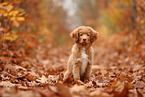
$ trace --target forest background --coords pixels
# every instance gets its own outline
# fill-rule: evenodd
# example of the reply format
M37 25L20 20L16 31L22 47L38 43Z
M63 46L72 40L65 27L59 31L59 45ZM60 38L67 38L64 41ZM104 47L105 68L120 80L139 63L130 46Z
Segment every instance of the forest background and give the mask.
M62 96L66 97L70 96L76 96L105 97L113 96L114 97L119 97L123 96L126 97L130 96L143 97L145 92L144 90L145 84L145 77L144 73L145 69L145 1L143 0L0 0L0 91L1 89L0 96L15 96L22 97L24 92L28 97L37 96L39 97L43 96L47 97L52 96ZM63 74L66 70L66 65L70 52L71 47L74 43L70 37L70 32L74 29L82 25L87 25L92 27L99 32L99 38L93 45L95 51L95 55L92 76L90 82L86 82L82 83L74 82L71 77L70 77L66 83L63 83L62 78L63 78Z

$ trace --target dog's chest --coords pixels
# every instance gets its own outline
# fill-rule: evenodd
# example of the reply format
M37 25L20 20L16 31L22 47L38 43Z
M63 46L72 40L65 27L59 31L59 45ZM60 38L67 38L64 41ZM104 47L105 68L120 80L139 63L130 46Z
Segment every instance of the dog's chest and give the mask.
M88 54L87 56L85 48L82 48L81 53L81 58L78 58L78 60L82 63L81 68L81 75L85 73L87 67L88 61Z

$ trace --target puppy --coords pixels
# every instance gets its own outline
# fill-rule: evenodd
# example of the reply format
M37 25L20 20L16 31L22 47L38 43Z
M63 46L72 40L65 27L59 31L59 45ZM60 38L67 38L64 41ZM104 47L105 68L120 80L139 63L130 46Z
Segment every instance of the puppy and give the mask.
M96 40L98 36L98 32L95 31L95 30L88 26L81 26L79 27L73 31L71 32L70 37L73 38L73 39L75 43L72 48L70 57L69 58L67 65L67 71L65 72L63 80L65 81L71 73L73 76L74 81L82 80L86 79L89 80L91 74L91 70L93 63L94 51L91 45L92 45L92 43Z

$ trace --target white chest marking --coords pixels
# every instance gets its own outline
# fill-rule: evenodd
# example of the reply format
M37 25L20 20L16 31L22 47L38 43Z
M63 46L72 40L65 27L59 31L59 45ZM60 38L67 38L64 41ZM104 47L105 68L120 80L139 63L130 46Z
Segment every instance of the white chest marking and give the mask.
M88 56L85 51L85 49L84 47L81 51L81 53L82 57L77 59L78 61L82 62L81 69L81 75L85 73L87 65L89 60L88 61Z

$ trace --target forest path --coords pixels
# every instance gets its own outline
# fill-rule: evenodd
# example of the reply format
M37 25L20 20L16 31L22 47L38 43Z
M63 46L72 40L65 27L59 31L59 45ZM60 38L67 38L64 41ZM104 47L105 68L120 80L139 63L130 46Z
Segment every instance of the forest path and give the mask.
M144 72L145 68L141 60L137 60L138 56L135 58L131 56L126 52L119 51L114 48L107 46L94 44L93 47L95 52L94 63L92 70L92 74L89 82L74 82L70 75L69 79L63 84L63 75L66 70L66 64L70 54L71 48L70 46L62 46L47 44L41 44L36 47L33 51L34 55L30 57L26 56L22 58L18 58L8 59L11 60L8 65L7 62L8 58L4 57L0 57L2 61L1 68L2 68L0 78L1 79L0 86L0 91L1 89L0 95L14 97L12 96L22 97L23 93L29 97L37 96L38 97L42 97L55 96L59 97L78 96L80 97L82 95L92 97L96 96L101 97L109 97L113 95L116 97L120 97L124 96L124 97L142 95L137 97L143 97L144 89ZM18 54L21 52L13 52ZM134 64L139 62L141 64Z

